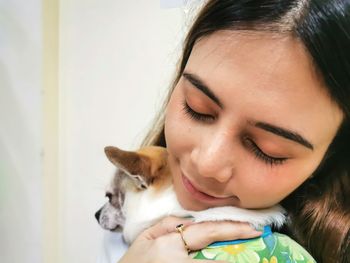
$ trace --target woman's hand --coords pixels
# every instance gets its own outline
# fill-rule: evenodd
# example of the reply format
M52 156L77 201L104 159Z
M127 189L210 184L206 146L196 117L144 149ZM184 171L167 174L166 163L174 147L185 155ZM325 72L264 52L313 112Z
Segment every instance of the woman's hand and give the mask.
M172 217L167 217L162 220L139 235L119 262L120 263L131 263L135 262L142 263L181 263L220 262L224 261L220 261L194 260L189 257L180 234L176 231L175 227L180 224L184 225L183 237L192 251L201 249L216 241L221 241L255 237L260 236L263 232L256 231L246 223L224 221L222 222L210 222L194 223L188 219Z

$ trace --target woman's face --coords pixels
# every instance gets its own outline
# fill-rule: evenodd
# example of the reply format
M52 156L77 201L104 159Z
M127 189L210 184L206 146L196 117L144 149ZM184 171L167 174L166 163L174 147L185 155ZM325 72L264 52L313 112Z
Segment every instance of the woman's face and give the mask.
M342 119L341 111L328 95L326 90L314 71L309 58L300 43L295 39L278 37L266 34L254 35L242 34L232 31L220 31L198 41L194 47L182 76L174 90L166 111L165 134L169 156L169 162L178 199L185 209L200 210L212 207L229 205L246 208L265 208L278 203L306 180L317 167L336 133Z

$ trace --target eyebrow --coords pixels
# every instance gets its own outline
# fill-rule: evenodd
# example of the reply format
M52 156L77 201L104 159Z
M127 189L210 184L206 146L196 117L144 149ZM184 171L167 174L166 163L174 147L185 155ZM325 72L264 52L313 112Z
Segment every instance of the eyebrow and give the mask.
M221 102L218 98L211 90L200 78L193 74L189 73L182 73L183 77L187 80L194 86L201 91L206 95L213 101L221 108L223 108L223 104Z
M296 132L285 129L268 123L262 122L257 122L253 123L250 124L252 124L256 127L275 134L298 143L314 151L314 147L311 143Z
M295 142L309 149L314 150L313 144L311 143L302 136L296 132L264 122L248 122L258 128L262 129L269 132L279 136ZM217 104L221 108L223 109L223 104L218 98L204 82L197 76L194 74L185 72L181 75L187 80L195 87L201 91Z

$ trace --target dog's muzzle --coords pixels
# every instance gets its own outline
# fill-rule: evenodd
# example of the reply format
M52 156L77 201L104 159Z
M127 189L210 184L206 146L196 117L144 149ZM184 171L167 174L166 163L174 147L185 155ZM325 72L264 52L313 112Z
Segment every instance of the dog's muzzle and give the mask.
M121 210L116 208L108 202L105 205L95 213L95 217L99 225L103 228L107 230L114 231L118 231L122 229L125 223L125 218Z

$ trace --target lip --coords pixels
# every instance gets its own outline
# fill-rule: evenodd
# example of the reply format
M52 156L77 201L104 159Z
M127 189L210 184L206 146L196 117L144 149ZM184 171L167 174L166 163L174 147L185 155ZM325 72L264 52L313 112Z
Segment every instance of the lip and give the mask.
M217 197L209 195L201 191L195 186L193 184L182 172L182 181L184 186L188 193L190 193L193 198L199 201L214 204L221 203L230 199L235 198L234 196L228 197Z

